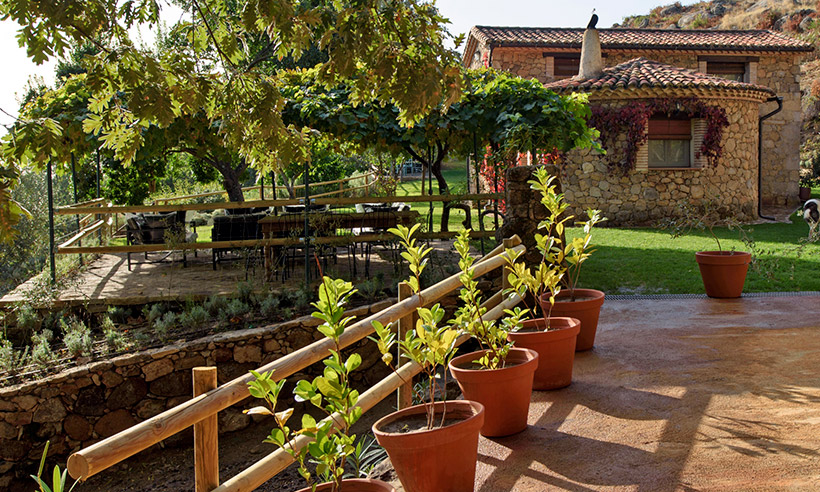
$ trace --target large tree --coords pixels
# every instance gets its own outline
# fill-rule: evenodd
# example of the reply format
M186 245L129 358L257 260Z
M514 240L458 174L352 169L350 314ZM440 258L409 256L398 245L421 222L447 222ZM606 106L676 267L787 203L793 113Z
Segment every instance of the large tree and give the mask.
M158 0L95 0L57 4L35 0L0 0L0 16L20 24L19 40L35 63L66 55L74 43L91 43L100 51L87 58L86 84L91 94L82 126L85 135L92 135L118 159L127 164L135 160L150 127L168 128L182 117L203 118L221 142L244 165L252 165L263 171L274 168L278 163L307 158L304 130L283 124L280 111L284 104L278 74L269 74L264 62L288 56L298 58L313 45L328 55L320 65L319 77L326 81L352 80L353 99L365 101L377 98L396 103L402 123L412 123L440 104L447 106L460 98L461 85L457 54L444 48L445 21L432 3L401 0L191 0L182 4L191 16L173 27L172 34L187 42L159 52L139 47L130 39L129 31L136 23L157 30L162 6ZM22 122L19 132L38 132L38 146L12 157L45 160L62 155L66 128L48 118L35 122ZM8 202L0 202L2 209L10 212Z

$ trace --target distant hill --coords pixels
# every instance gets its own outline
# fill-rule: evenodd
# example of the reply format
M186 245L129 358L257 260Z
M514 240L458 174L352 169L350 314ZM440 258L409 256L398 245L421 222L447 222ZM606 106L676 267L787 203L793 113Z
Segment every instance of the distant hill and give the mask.
M807 166L815 162L816 169L820 169L820 58L820 0L711 0L684 6L679 2L654 8L648 14L625 17L622 22L612 25L617 28L710 29L771 29L810 42L815 46L815 53L806 58L802 65L801 87L803 94L803 114L804 122L801 149L801 161Z

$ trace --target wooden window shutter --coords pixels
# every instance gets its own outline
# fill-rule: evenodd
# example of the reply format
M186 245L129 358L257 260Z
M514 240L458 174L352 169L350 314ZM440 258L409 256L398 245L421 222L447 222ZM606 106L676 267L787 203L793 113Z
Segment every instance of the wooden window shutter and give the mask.
M648 140L641 144L638 148L636 156L635 165L635 171L642 172L647 172L649 168L648 161L649 154L648 149ZM645 132L649 133L650 124L647 121Z
M701 118L691 119L691 133L692 137L691 142L691 148L692 156L691 160L693 168L702 168L708 166L708 161L706 156L700 154L700 152L707 129L707 123L705 119Z

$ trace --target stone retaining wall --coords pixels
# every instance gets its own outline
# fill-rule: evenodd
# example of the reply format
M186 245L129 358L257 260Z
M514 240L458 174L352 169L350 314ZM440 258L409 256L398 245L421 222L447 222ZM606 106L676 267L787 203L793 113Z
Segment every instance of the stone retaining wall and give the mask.
M222 384L309 344L323 337L315 328L320 322L308 315L291 321L265 327L241 330L86 364L43 379L0 389L0 490L6 489L14 478L27 478L27 465L40 459L46 441L51 440L49 455L63 463L68 455L188 400L192 395L192 368L199 366L217 366L218 384ZM351 377L358 388L370 387L385 376L388 370L380 361L380 355L372 342L365 340L350 348L363 356L362 366ZM246 428L251 422L250 417L241 413L242 407L254 404L251 399L219 413L219 432L229 432ZM371 305L348 310L348 314L361 318L395 304L394 298ZM296 374L289 379L295 381L306 375Z

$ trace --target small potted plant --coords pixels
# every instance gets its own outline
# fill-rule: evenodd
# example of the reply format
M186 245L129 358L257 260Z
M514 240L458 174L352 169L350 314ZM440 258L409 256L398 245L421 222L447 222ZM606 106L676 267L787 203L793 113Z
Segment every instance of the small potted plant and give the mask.
M800 177L799 190L799 199L804 202L808 200L811 196L811 191L813 186L815 186L817 179L813 177L809 174L807 174Z
M696 258L707 296L715 298L737 298L741 296L751 257L749 252L729 250L724 250L721 245L720 240L714 232L715 227L725 226L730 229L736 229L747 244L751 242L735 217L721 214L712 200L707 200L699 204L694 204L688 201L684 202L680 205L681 214L675 218L667 219L661 222L661 228L670 228L672 237L676 238L689 233L693 230L707 230L717 246L717 250L696 252Z
M461 271L460 280L463 286L460 292L460 298L463 304L457 311L451 325L463 333L467 333L480 344L479 351L455 357L449 364L449 369L457 381L466 399L480 402L485 408L485 419L481 435L494 437L511 435L526 430L534 374L538 366L538 352L524 348L514 348L508 337L509 333L521 328L521 320L527 311L519 308L504 311L508 315L499 322L484 319L486 308L481 307L482 301L472 266L475 260L470 254L469 229L459 233L455 242L455 247L460 256L459 264Z
M406 492L472 491L474 486L479 432L484 422L484 408L480 403L466 400L454 401L436 401L440 378L439 370L446 367L455 355L455 345L460 331L442 323L445 311L438 303L429 308L417 307L418 320L414 330L409 330L401 341L389 327L373 321L378 347L383 355L382 360L395 371L391 349L397 344L405 357L420 365L427 380L426 391L419 391L416 396L422 403L390 414L374 423L372 429L380 445L385 448ZM414 294L420 294L420 279L430 248L416 245L413 235L420 225L416 224L410 229L401 225L389 231L398 236L405 249L402 255L408 260L411 274L408 284ZM446 388L446 370L443 375L443 388Z
M542 390L562 388L571 383L577 337L580 331L580 321L573 318L551 316L556 297L561 291L561 283L567 268L558 260L563 251L555 245L561 240L553 235L563 231L564 224L570 217L562 217L567 207L561 195L556 194L552 180L542 168L536 174L545 184L542 191L547 205L548 217L538 225L546 234L535 234L537 248L541 254L541 262L531 268L518 260L518 254L513 250L507 250L506 257L508 263L506 270L510 288L504 292L508 295L518 295L533 314L533 319L524 321L520 330L510 332L508 336L518 347L531 349L539 353L539 364L534 377L533 389ZM534 301L531 306L527 303L530 298Z
M565 223L574 216L565 216L565 212L569 205L564 199L564 195L556 192L556 187L553 183L555 177L549 175L544 167L535 171L536 179L529 181L531 188L541 193L541 202L548 211L549 217L539 224L539 228L546 231L549 241L545 246L550 254L544 256L546 261L565 269L561 279L566 288L558 290L554 294L542 295L539 299L543 308L549 304L550 316L575 318L580 321L580 331L577 338L576 351L590 350L594 345L601 307L604 303L605 293L595 289L578 288L582 265L594 251L591 244L591 232L594 226L606 220L600 210L587 209L588 220L580 223L583 227L583 236L576 237L569 241L564 240Z
M275 408L286 380L274 381L270 372L262 373L251 371L256 379L248 383L249 391L252 396L265 400L268 406L258 406L245 411L249 414L274 416L276 425L264 441L274 444L292 455L299 464L298 472L307 482L308 486L298 492L395 492L394 488L385 482L369 479L344 479L347 458L354 458L357 448L355 444L356 435L350 433L351 426L360 418L362 411L357 405L359 393L350 386L350 375L362 362L361 355L354 353L346 358L342 356L339 338L353 317L344 317L344 306L355 292L351 283L343 280L324 277L319 288L319 300L312 305L318 310L312 314L323 322L317 329L336 344L336 348L324 362L325 367L322 375L310 381L300 379L294 391L297 401L309 402L327 414L328 418L318 421L308 413L303 414L300 430L291 430L287 424L293 413L292 408L277 412ZM313 441L299 450L294 447L291 440L300 435L309 436ZM317 485L306 464L307 459L316 463L316 472L325 482Z

